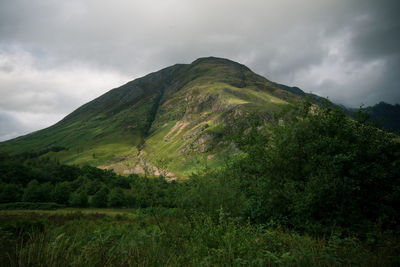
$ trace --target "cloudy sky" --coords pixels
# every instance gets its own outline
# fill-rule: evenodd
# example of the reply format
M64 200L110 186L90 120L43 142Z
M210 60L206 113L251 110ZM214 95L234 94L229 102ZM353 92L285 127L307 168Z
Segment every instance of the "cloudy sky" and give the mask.
M81 105L111 89L138 77L176 63L189 63L197 58L211 55L228 58L244 64L272 81L299 87L306 91L329 97L332 101L349 106L372 105L382 101L393 103L400 103L400 88L397 81L400 74L400 2L395 0L205 0L36 0L0 0L0 141L46 127L56 122Z

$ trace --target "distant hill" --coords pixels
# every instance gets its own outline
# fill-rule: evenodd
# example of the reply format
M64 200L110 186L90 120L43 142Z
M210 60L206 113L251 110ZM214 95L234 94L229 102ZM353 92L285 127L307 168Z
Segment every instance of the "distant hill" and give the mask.
M382 128L393 132L400 133L400 104L392 105L384 102L380 102L380 103L366 109L370 112L371 119L381 125Z
M381 102L375 105L364 108L362 109L369 114L369 120L373 123L378 127L385 130L399 134L400 132L400 105L398 104L393 105L383 102ZM356 108L347 108L343 106L341 107L347 111L348 115L353 116L359 110Z

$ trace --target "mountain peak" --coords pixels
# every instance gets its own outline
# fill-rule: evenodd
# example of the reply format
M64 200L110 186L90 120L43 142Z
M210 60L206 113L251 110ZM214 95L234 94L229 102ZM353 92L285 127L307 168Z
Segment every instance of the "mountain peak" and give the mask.
M237 66L243 68L244 68L250 71L250 69L246 66L237 62L233 61L229 59L211 56L207 57L202 57L197 59L190 64L192 65L207 64L226 65Z
M46 155L67 164L88 164L98 167L112 169L119 173L143 172L144 168L150 164L156 166L160 158L169 160L169 171L177 177L185 177L192 171L190 162L205 154L210 158L210 162L217 162L223 157L222 153L231 147L223 138L228 132L223 129L233 126L235 122L250 113L257 113L266 122L270 122L283 106L295 104L298 98L297 91L272 82L261 76L256 74L244 65L224 58L212 57L204 57L196 60L189 64L178 64L149 74L110 91L77 109L58 123L46 129L3 143L0 150L15 153L22 153L28 151L45 151ZM53 152L52 147L65 148Z
M192 64L207 63L216 63L225 64L230 63L230 64L234 63L235 64L240 64L236 62L225 58L216 57L212 56L207 56L209 57L201 57L192 62Z

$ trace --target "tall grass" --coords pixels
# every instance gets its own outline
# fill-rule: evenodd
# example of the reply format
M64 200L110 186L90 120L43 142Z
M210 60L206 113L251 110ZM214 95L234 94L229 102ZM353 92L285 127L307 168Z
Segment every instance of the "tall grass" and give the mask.
M318 238L291 232L278 228L268 228L247 223L240 223L226 217L222 211L216 220L204 215L183 216L177 211L167 210L143 213L139 212L135 218L122 215L112 216L77 213L69 214L16 214L6 216L2 213L1 228L1 245L0 260L1 266L273 266L278 265L295 266L396 266L399 262L399 245L395 240L385 237L383 243L378 240L372 245L350 237L343 238L336 234L331 236Z

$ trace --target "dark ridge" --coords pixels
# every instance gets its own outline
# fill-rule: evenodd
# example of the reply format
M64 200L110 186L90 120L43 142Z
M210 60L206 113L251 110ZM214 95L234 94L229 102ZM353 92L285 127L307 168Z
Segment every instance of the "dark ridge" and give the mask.
M273 83L273 84L282 89L292 93L298 96L302 97L306 97L307 95L306 93L299 88L297 87L291 87L281 84L277 83Z
M251 71L248 67L244 65L239 63L225 58L221 58L212 56L208 57L205 57L197 59L191 63L191 65L206 64L214 64L229 65L233 65L238 67L243 68L246 70Z
M383 102L381 102L371 107L366 108L370 112L371 120L372 120L380 124L383 129L397 133L400 133L400 106L399 104L393 105Z
M144 137L146 137L149 135L150 131L151 128L155 119L160 106L161 99L163 98L165 91L165 87L163 87L160 91L156 98L152 107L150 111L148 122L147 126L144 131ZM143 141L144 143L144 138Z

